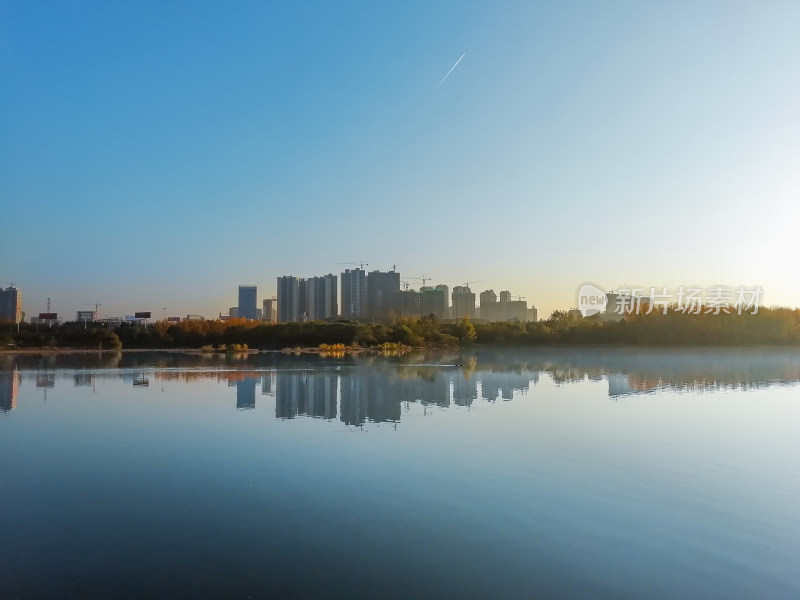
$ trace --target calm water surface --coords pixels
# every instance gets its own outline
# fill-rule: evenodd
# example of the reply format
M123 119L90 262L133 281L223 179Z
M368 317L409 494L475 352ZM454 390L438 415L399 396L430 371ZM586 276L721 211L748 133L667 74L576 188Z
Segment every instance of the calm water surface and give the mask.
M777 351L651 351L479 350L461 353L395 358L343 359L273 354L207 357L175 353L127 353L116 355L0 356L0 598L444 598L800 598L800 353Z

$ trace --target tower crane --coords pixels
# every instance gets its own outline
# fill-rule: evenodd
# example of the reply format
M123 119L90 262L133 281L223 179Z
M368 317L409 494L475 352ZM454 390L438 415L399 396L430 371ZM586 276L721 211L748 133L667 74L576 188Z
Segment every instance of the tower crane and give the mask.
M431 280L431 278L426 277L422 276L424 277L409 277L408 280L419 281L421 281L423 287L425 286L427 281Z
M356 262L338 262L334 264L345 265L359 265L362 271L364 267L365 266L369 266L369 263L367 263L363 261L360 261Z

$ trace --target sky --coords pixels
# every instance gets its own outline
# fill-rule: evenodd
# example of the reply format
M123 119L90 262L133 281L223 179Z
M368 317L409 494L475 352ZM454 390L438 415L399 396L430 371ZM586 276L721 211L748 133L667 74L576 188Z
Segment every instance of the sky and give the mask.
M236 305L239 284L258 284L259 299L273 296L279 275L306 277L339 272L362 260L369 270L395 267L413 288L422 276L451 287L469 281L474 292L509 290L538 308L540 316L576 305L576 290L587 281L608 289L630 286L762 286L765 305L800 306L796 229L800 219L800 2L444 2L0 2L0 284L21 287L27 316L44 311L49 296L53 311L69 318L99 302L102 315L121 316L137 311L214 316Z

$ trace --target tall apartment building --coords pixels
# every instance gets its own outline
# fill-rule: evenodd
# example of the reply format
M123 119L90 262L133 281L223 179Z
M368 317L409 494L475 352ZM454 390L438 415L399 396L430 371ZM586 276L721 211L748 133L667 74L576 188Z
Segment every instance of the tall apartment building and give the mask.
M277 299L273 297L274 298L264 299L262 303L262 319L270 323L275 323L277 320Z
M306 279L299 279L299 320L305 322L319 320L330 320L338 317L338 281L335 275L329 274L324 276L313 277Z
M335 319L339 316L338 295L338 277L332 274L311 278L310 280L314 289L314 302L313 306L314 314L316 320L324 320Z
M298 321L305 322L316 320L314 312L316 288L311 283L311 281L304 278L298 278Z
M0 289L0 322L7 323L20 323L22 320L22 293L20 289L9 286L5 289Z
M257 319L257 286L243 286L239 285L238 317L248 319Z
M420 312L422 316L433 315L438 319L445 319L449 318L449 288L445 285L437 285L436 287L424 286L420 289Z
M404 290L395 292L394 291L390 311L393 317L400 317L419 318L421 315L421 303L422 293L415 290Z
M360 268L355 269L346 269L341 275L341 292L342 296L341 309L342 318L362 318L367 316L367 285L366 272Z
M297 277L290 276L277 277L277 321L282 323L287 322L295 322L299 321L300 316L299 295L299 281Z
M397 271L381 272L376 270L369 273L367 277L367 317L375 319L381 319L385 320L391 316L393 302L395 298L395 294L400 291L400 275Z
M486 290L480 293L479 318L489 321L493 321L497 320L496 311L497 313L497 296L494 290Z
M476 297L469 287L465 286L454 286L452 294L452 304L451 317L454 319L461 319L465 317L472 319L475 317L475 301Z
M479 312L480 318L489 321L516 321L523 322L531 320L531 315L524 300L513 301L510 291L501 291L499 302L493 290L486 290L480 294L480 303Z
M338 281L336 276L332 274L308 278L299 278L291 276L278 277L278 294L277 309L279 322L305 322L319 320L331 320L338 317ZM265 300L264 314L267 314L267 301Z

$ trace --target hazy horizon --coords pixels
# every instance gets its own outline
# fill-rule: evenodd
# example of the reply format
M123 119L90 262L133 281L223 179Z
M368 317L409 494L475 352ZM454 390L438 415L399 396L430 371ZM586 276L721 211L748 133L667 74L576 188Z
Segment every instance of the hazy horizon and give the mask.
M577 288L588 281L604 287L761 286L763 305L800 306L793 231L800 218L800 81L795 75L800 58L800 3L633 3L401 3L73 4L3 1L0 5L0 72L5 92L0 98L0 257L0 285L17 284L27 317L45 311L48 296L62 318L100 302L100 313L117 316L148 309L155 317L196 313L211 317L237 304L238 285L257 284L260 299L274 295L278 275L305 277L342 272L347 261L370 263L366 270L397 268L403 279L422 276L451 287L473 280L472 292L509 290L539 309L539 317L574 306Z

